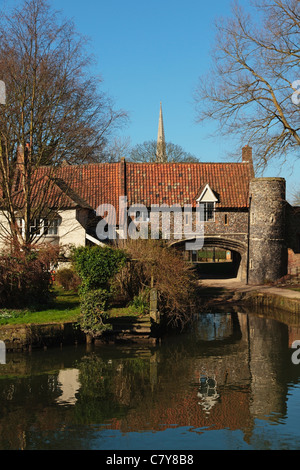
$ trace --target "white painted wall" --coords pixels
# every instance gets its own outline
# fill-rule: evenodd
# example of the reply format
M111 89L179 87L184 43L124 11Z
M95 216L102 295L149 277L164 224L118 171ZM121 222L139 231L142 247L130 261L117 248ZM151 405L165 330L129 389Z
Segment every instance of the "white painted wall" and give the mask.
M58 230L59 238L59 243L62 245L85 246L86 229L85 229L78 220L78 213L76 209L70 210L62 210L58 212L58 213L61 218L61 222Z
M10 231L8 222L4 214L0 210L0 250L5 248L7 245L7 238L9 235Z
M70 246L85 246L86 242L86 232L85 227L81 224L86 224L87 220L87 215L86 211L82 210L70 209L72 210L61 210L57 212L61 220L58 230L58 236L54 236L52 235L41 238L39 242L49 242L57 245ZM5 235L7 235L5 228L8 229L8 224L4 214L0 212L0 249L3 249L7 245L7 241L5 241Z

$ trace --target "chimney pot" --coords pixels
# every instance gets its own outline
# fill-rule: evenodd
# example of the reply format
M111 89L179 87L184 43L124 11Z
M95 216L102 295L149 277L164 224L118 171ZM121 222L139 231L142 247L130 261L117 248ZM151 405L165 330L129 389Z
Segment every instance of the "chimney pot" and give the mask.
M242 150L242 160L243 162L252 163L252 147L248 146L250 145L245 145Z

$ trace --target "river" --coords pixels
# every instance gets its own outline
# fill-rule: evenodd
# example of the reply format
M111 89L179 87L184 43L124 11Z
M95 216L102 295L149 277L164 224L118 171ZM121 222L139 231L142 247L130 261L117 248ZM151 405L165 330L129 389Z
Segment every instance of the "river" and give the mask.
M104 346L82 345L33 351L29 353L7 353L6 364L0 364L0 449L53 450L93 449L104 450L161 450L165 449L198 450L239 450L300 449L300 366L293 358L298 357L291 344L300 337L300 320L283 312L254 313L243 310L234 312L216 312L197 315L191 329L185 333L169 335L158 345L128 345L124 344Z

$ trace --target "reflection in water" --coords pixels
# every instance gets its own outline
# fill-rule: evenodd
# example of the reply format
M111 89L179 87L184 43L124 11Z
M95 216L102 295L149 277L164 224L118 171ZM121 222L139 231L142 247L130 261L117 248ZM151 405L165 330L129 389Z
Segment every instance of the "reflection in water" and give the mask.
M55 400L59 404L75 404L77 400L76 398L76 394L80 388L79 373L79 369L68 369L64 370L60 370L58 374L58 384L60 387L62 392L60 396Z
M200 385L199 390L197 396L201 399L199 403L206 412L209 413L211 409L217 402L220 396L217 392L217 385L216 378L209 377L205 375L201 375L200 380Z
M119 345L97 347L88 345L28 353L8 355L6 364L0 366L0 449L82 449L97 448L101 449L128 448L166 449L231 448L300 448L300 433L295 416L300 417L300 409L294 405L292 422L288 407L288 398L294 393L300 394L300 368L292 364L290 346L300 328L295 319L284 319L290 322L277 321L267 315L232 312L231 313L200 314L193 328L185 334L169 336L157 347ZM134 443L130 444L130 435L134 435Z

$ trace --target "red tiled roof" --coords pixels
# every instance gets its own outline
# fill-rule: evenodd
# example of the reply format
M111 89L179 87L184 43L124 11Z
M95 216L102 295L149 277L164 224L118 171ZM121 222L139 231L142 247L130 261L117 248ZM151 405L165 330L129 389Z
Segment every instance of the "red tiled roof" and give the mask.
M118 210L120 191L120 163L103 163L101 164L94 164L75 166L65 166L60 168L57 175L63 180L83 199L84 199L95 211L100 204L111 204Z
M217 196L219 201L218 207L223 208L244 208L248 207L248 203L249 183L251 178L250 165L245 163L143 163L139 164L133 163L126 163L127 187L127 194L129 203L142 203L148 207L152 204L168 204L166 205L178 204L182 205L189 204L196 206L196 199L202 187L208 184Z
M201 190L207 183L217 196L219 201L217 205L218 208L248 208L249 183L252 176L250 163L127 163L121 162L117 163L106 163L71 166L61 166L54 174L53 184L49 186L48 191L42 191L46 187L45 180L49 174L49 169L45 167L38 169L34 193L54 204L60 198L60 207L68 208L85 205L96 210L100 204L111 204L118 210L120 196L127 196L129 206L139 203L149 207L153 204L166 204L170 206L174 204L190 204L196 207L196 200ZM125 179L126 195L122 187L122 172L125 168Z

